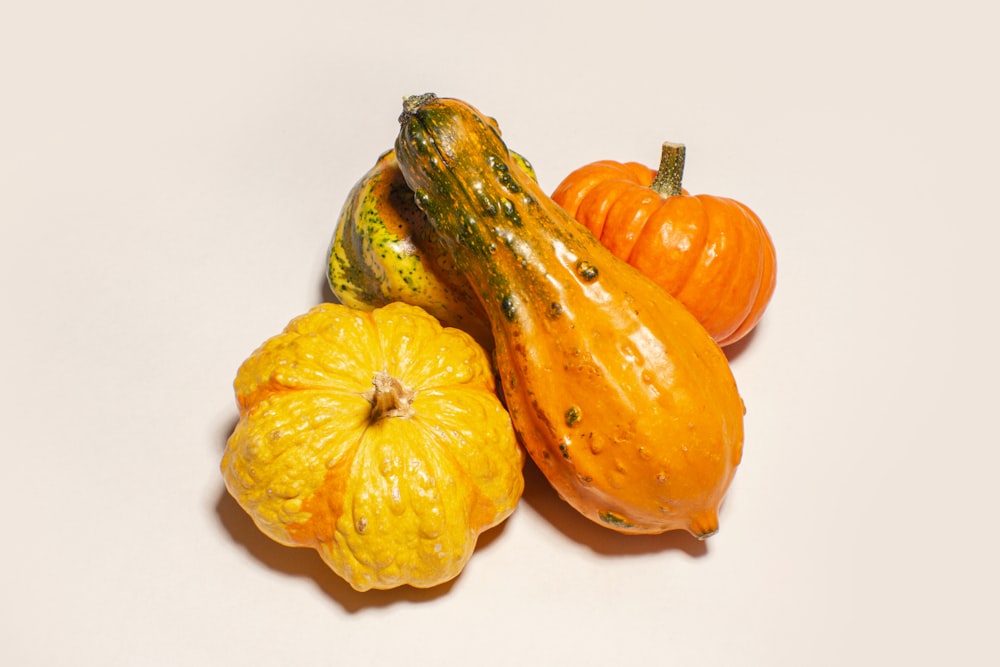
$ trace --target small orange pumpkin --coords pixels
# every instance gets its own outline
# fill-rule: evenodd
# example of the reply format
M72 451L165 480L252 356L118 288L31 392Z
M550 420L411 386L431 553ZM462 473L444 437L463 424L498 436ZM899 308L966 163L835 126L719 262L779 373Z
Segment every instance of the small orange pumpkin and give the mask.
M758 324L774 292L776 277L776 254L772 240L757 215L745 205L732 199L702 194L691 195L681 187L685 155L684 145L664 142L658 171L635 162L597 161L571 172L554 191L551 198L593 233L613 253L641 271L686 305L721 347L739 341Z

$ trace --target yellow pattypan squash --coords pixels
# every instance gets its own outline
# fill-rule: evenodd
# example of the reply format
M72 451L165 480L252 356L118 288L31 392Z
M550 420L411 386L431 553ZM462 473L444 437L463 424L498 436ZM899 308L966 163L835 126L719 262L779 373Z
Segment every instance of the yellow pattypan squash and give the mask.
M227 489L265 534L284 545L314 547L329 566L357 590L384 589L406 584L425 589L456 577L470 558L479 534L510 516L522 494L524 454L516 439L508 414L497 397L490 362L482 348L465 332L445 327L419 307L395 303L365 313L339 304L322 304L292 321L282 333L265 342L240 367L234 385L241 418L228 441L221 466Z

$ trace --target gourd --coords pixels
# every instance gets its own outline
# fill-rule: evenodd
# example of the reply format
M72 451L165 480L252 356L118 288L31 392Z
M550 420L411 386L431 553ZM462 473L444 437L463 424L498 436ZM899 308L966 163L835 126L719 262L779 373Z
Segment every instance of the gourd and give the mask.
M395 147L400 167L421 209L478 296L492 328L495 360L508 410L525 449L561 497L593 522L623 533L657 533L681 528L702 539L718 529L718 511L742 454L744 407L724 353L687 309L648 278L616 257L530 180L513 168L510 152L497 131L477 109L462 101L428 94L406 97Z
M228 443L220 466L229 492L265 534L284 545L314 548L331 568L357 590L393 588L405 584L425 589L457 577L472 554L478 535L512 513L522 492L524 454L516 440L510 418L497 397L490 362L481 347L464 331L444 327L422 309L399 302L366 312L327 302L292 320L282 333L266 341L240 366L234 385L240 417Z
M446 249L438 242L414 200L398 166L394 151L390 150L382 154L371 169L355 184L343 205L328 253L328 282L332 292L344 304L367 310L396 301L402 301L422 308L447 326L457 327L469 333L486 349L492 349L492 340L489 324L464 275L456 270ZM531 165L523 156L513 154L516 165L532 178L536 175Z
M554 190L551 198L593 233L615 255L633 265L682 302L693 313L722 347L742 339L758 324L774 292L776 279L776 252L771 238L758 216L745 205L733 199L702 194L691 195L681 188L686 148L681 144L664 142L658 171L635 162L598 161L573 170Z

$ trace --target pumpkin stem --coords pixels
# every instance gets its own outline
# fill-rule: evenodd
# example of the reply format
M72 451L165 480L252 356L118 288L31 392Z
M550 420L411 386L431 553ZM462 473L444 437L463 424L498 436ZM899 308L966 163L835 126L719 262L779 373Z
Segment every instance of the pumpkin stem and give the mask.
M666 197L678 196L682 194L682 181L685 158L685 148L684 144L665 142L662 145L660 162L658 170L650 187L659 194Z
M370 422L374 423L385 417L410 417L413 413L411 405L416 393L407 388L397 379L385 371L379 371L374 374L372 381L372 389L363 395L371 404Z

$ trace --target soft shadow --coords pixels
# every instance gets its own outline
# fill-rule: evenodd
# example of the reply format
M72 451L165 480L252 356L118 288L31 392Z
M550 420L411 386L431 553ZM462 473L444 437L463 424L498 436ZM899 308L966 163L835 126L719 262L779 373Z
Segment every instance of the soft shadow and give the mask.
M322 273L320 277L320 283L318 286L318 295L320 303L340 303L339 298L335 295L330 286L326 273Z
M611 557L642 555L667 551L681 551L692 557L702 557L708 553L708 542L698 540L685 531L671 531L657 535L629 535L605 528L586 518L561 499L529 457L524 467L525 485L523 501L568 538L587 547L596 553Z
M357 591L330 569L313 549L289 547L273 541L260 531L249 516L222 487L215 509L218 519L234 543L240 545L256 560L273 571L289 577L304 577L312 580L316 586L348 612L356 612L369 608L385 607L398 603L417 603L431 601L448 593L454 584L455 580L427 589L404 586L388 590ZM480 540L476 551L490 542L491 538Z
M314 549L289 547L275 542L261 532L252 519L226 490L225 486L220 484L220 492L214 507L217 519L234 544L239 545L257 561L272 570L286 576L310 578L316 586L348 612L357 612L367 608L377 608L399 603L418 603L432 601L447 594L461 575L450 581L428 589L403 586L388 590L357 591L330 569ZM503 531L506 521L480 535L473 555L490 547ZM218 437L221 455L228 437L237 423L234 418L221 426Z
M738 359L751 344L757 334L759 329L763 326L763 322L759 322L755 327L742 338L734 343L726 346L722 349L728 360L731 363Z

